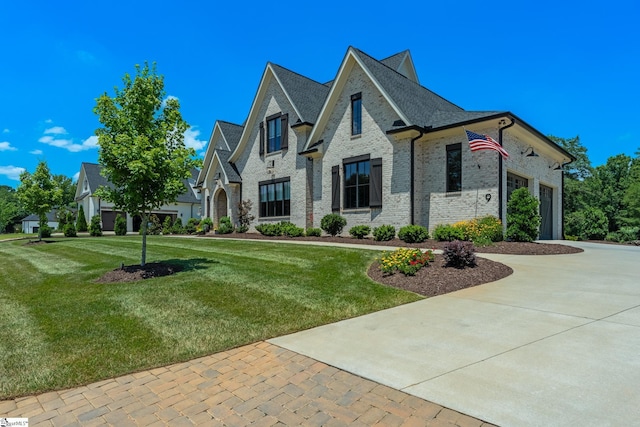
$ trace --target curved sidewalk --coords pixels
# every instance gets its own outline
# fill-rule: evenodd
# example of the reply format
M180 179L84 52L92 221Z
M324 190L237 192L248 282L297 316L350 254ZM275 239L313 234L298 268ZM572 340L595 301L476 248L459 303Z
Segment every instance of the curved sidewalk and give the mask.
M510 265L515 274L499 281L274 339L270 342L413 395L502 426L576 426L637 425L640 418L637 389L640 380L640 247L566 242L584 248L581 254L544 256L481 255Z

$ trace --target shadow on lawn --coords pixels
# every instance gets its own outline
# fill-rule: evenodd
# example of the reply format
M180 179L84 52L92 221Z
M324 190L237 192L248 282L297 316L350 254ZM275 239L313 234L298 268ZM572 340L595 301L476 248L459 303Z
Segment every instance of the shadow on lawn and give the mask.
M150 263L146 263L145 266L135 265L126 266L122 265L121 267L108 272L95 281L98 283L115 283L130 282L147 279L172 275L178 272L200 270L206 269L208 265L220 262L211 259L203 258L193 258L191 259L172 259Z
M192 258L190 259L173 259L158 261L159 264L166 264L176 266L178 269L178 271L183 271L185 272L197 270L202 270L208 268L209 265L213 264L217 264L220 262L215 260L206 258Z

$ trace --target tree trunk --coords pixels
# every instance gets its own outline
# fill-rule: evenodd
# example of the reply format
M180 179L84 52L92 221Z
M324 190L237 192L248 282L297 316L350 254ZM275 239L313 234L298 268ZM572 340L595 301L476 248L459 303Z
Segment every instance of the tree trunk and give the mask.
M147 237L148 219L148 215L143 213L142 218L142 225L141 223L142 231L142 247L141 262L141 266L145 266L146 262L146 243Z

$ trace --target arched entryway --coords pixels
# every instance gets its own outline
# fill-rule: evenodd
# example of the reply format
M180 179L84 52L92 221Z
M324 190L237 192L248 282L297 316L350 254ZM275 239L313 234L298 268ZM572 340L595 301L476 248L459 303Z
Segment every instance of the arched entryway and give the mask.
M215 216L213 219L215 226L219 225L220 218L227 216L228 212L228 204L226 191L224 189L220 189L215 195L214 200L214 210Z

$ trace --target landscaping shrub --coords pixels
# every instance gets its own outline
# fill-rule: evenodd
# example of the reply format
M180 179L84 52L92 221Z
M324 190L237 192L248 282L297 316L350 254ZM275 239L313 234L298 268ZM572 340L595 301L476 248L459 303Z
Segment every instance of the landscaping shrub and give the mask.
M379 241L387 241L392 240L395 236L395 227L391 225L382 225L373 229L373 233L374 240Z
M346 226L347 222L345 218L337 214L329 214L324 216L321 220L321 229L332 236L335 236L342 233L343 228Z
M208 233L209 232L214 228L213 225L213 221L210 217L206 217L201 220L199 225L202 229L204 233ZM228 224L231 224L230 220Z
M149 217L149 222L147 230L147 235L160 235L162 231L162 226L159 219L157 215L153 214L152 213Z
M622 227L617 231L608 233L605 240L616 242L623 243L629 242L637 240L640 236L640 227Z
M51 227L46 224L40 226L40 234L42 238L47 238L51 237L52 231L53 231Z
M565 233L570 236L576 236L582 240L588 240L592 239L599 240L603 239L607 235L608 229L608 221L605 214L598 208L590 207L568 214L565 219Z
M126 218L122 216L119 214L117 214L115 220L114 227L114 231L117 236L123 236L127 234L127 225ZM167 218L170 220L169 216Z
M184 228L185 233L190 234L194 234L196 233L196 229L199 224L199 220L195 218L190 218Z
M427 228L423 226L417 225L406 225L408 226L401 227L398 233L398 237L402 240L407 243L421 243L429 238L429 234Z
M76 228L73 222L69 222L65 224L63 232L65 237L77 237L77 235Z
M280 223L264 223L256 226L255 229L260 233L266 236L282 236L282 228Z
M463 240L465 239L464 230L458 227L448 224L439 224L434 228L433 238L439 241L446 241Z
M522 187L513 191L510 199L507 205L507 238L514 241L531 242L537 238L541 221L541 217L539 214L539 200L530 194L527 188Z
M172 224L172 220L170 216L166 216L164 222L163 220L162 233L163 235L167 235L171 234Z
M322 230L318 228L308 228L306 231L306 236L320 237L321 235Z
M371 232L371 228L369 226L365 225L358 225L353 227L349 230L349 234L353 237L358 239L362 239L367 236Z
M491 216L482 217L460 222L453 225L453 227L463 230L464 240L468 240L474 242L475 245L484 246L490 245L493 242L502 241L503 239L502 222L497 217Z
M444 245L443 252L443 256L448 266L458 268L472 267L476 265L476 261L475 248L472 242L456 240Z
M234 228L232 224L231 223L231 219L227 216L223 216L225 217L220 218L219 225L217 230L219 234L228 234L233 232ZM202 223L201 222L200 225L203 229L204 232L204 227L202 227Z
M389 274L394 274L397 270L407 276L414 276L421 268L434 260L433 252L429 250L423 253L420 249L401 248L391 252L384 253L382 257L379 260L379 267L382 272Z
M90 226L89 224L88 230L91 236L96 237L102 236L101 219L99 215L94 215L91 219Z
M253 204L249 198L248 200L239 202L238 205L238 218L239 226L236 231L244 234L248 230L251 223L256 217L250 214Z
M76 228L77 232L87 232L88 230L88 225L85 216L83 205L80 205L77 216L76 224Z
M303 228L299 227L298 228L295 224L288 222L284 221L280 223L280 229L282 233L282 235L290 237L299 237L304 236L305 232Z
M176 234L182 234L184 233L184 229L182 225L182 221L181 218L177 217L173 224L171 228L171 233Z

